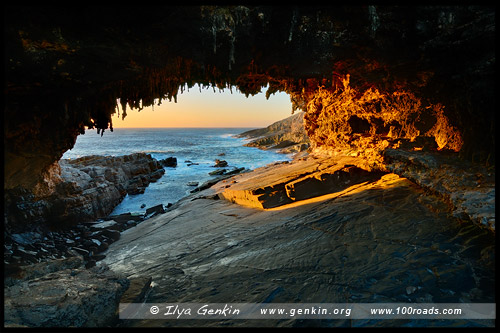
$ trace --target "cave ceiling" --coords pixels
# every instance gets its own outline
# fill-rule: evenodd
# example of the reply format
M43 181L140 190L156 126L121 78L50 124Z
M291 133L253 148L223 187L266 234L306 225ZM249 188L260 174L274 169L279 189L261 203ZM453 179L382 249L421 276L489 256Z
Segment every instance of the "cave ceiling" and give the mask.
M77 136L89 128L97 128L100 133L112 129L111 115L120 110L124 117L128 108L140 108L166 100L174 100L181 91L197 84L218 89L237 89L248 96L259 93L267 86L266 95L282 90L290 95L294 108L306 111L306 129L314 144L326 146L348 144L344 135L365 131L374 135L397 135L410 138L423 134L434 137L440 148L450 149L467 158L491 159L494 148L494 106L495 10L490 6L161 6L92 7L10 6L5 7L4 51L5 83L4 135L5 159L5 189L19 186L32 187L49 167L74 145Z

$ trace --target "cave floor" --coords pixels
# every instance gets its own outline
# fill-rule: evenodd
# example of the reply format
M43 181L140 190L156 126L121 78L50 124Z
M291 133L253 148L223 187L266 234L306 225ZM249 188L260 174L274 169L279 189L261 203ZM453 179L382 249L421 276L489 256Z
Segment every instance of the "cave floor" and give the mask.
M495 272L494 268L495 242L493 233L450 217L446 204L410 181L394 174L387 174L348 188L336 194L326 195L267 210L247 207L214 196L224 184L220 184L182 200L166 213L152 218L122 233L121 239L110 246L103 261L113 270L132 278L152 277L153 286L144 302L149 303L372 303L495 303ZM494 321L466 320L292 320L170 320L121 320L120 326L420 326L494 326ZM276 172L278 165L268 171Z

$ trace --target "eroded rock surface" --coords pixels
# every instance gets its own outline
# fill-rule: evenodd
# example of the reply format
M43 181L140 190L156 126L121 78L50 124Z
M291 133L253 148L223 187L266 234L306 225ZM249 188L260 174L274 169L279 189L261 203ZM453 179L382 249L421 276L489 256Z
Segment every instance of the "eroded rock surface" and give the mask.
M67 224L74 225L80 222L90 221L108 216L127 194L136 194L143 193L148 184L161 178L165 171L159 162L154 159L149 154L137 153L129 155L113 157L109 156L88 156L72 160L62 160L51 168L57 170L44 180L35 190L35 194L23 189L7 191L5 204L8 228L21 229L31 224L36 225L45 223L57 227L63 227Z
M217 185L220 189L218 195L222 198L245 206L259 208L272 208L298 201L340 191L359 183L380 178L384 173L376 170L372 170L366 162L357 158L346 156L335 160L328 158L316 158L312 157L299 160L289 163L280 163L260 168L249 173L234 177L231 185Z
M479 225L495 232L495 172L492 168L488 168L459 159L456 153L444 153L411 151L388 149L383 152L385 163L384 168L407 178L439 195L453 207L453 215L458 218L470 220Z
M90 269L82 267L83 259L70 258L65 260L57 260L47 263L30 266L24 276L19 279L12 279L11 284L4 289L4 326L40 327L96 327L111 326L116 324L117 318L116 309L121 297L129 286L129 282L126 278L111 271L104 265Z
M225 180L174 205L173 210L148 220L122 233L120 240L109 247L105 261L111 268L132 278L151 275L154 285L144 302L245 303L275 302L280 303L371 303L384 302L407 303L438 303L495 302L494 285L495 240L491 232L450 216L448 203L407 179L391 173L350 186L335 194L306 199L270 209L249 208L226 200L215 200L217 192L239 186L239 180L253 172ZM259 321L259 326L418 326L422 325L493 326L493 321L458 320L440 322L411 320L396 321L334 320L299 321L291 319ZM211 320L203 321L155 320L150 322L136 320L121 323L125 326L254 326L257 322L240 320L220 321ZM283 176L279 169L291 168L287 163L260 170L259 179L267 175L269 182L274 176L276 184Z

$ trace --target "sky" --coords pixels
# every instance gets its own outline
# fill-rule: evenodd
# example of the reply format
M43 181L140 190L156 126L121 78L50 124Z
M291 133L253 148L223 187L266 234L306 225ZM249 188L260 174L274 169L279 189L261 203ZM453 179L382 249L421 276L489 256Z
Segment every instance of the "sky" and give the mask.
M267 101L265 95L266 88L263 88L262 92L253 96L246 97L235 88L232 89L232 94L229 89L220 90L216 88L214 93L213 88L205 89L195 86L190 89L178 94L176 103L167 99L162 101L161 105L146 107L140 111L127 107L127 115L123 121L121 117L121 105L120 109L120 117L117 112L112 116L113 128L162 127L238 127L257 128L266 127L271 124L292 115L292 108L289 96L285 93L279 92L271 95Z

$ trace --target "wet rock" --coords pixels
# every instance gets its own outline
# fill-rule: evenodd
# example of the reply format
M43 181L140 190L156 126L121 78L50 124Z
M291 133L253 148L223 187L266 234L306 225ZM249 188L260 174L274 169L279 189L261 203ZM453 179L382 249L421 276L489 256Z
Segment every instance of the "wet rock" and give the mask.
M91 231L101 230L105 229L110 228L118 224L116 221L112 220L111 221L107 221L93 224L90 228Z
M77 247L72 247L71 249L73 250L84 257L90 257L91 254L90 251Z
M107 250L109 246L109 244L107 242L103 241L101 241L101 245L99 245L98 250L98 252L103 252Z
M154 214L152 216L159 214L161 214L165 213L165 210L163 204L159 204L159 205L154 206L146 209L146 215L149 216L150 214Z
M220 169L218 170L217 170L210 172L209 173L210 176L222 175L223 174L228 170L224 169Z
M98 253L98 247L96 246L91 246L87 248L89 249L88 250L92 255Z
M193 193L202 191L209 188L214 185L221 181L241 172L245 170L244 166L241 168L236 168L230 171L225 173L214 179L206 181L204 183L193 190L190 191L190 193Z
M85 268L88 269L89 269L96 266L96 260L95 260L91 258L85 263Z
M193 182L189 182L185 185L190 186L198 186L199 183L197 182L191 181Z
M227 167L228 165L227 161L223 160L216 159L215 161L215 165L212 167Z
M104 259L106 256L102 254L96 254L92 256L91 259L92 260L96 261L96 262Z
M225 175L234 175L244 171L246 169L243 167L239 168L236 168L225 173Z
M18 247L13 253L12 255L15 257L18 257L26 262L34 263L38 262L37 257L37 252L26 250L22 247Z
M41 236L40 234L35 232L25 232L27 233L13 234L10 237L16 242L24 245L31 244L42 237Z
M168 157L168 158L161 160L160 161L161 164L166 167L176 167L177 165L177 158L175 157Z
M135 221L139 222L143 220L144 218L145 217L141 214L133 214L129 212L127 213L125 213L118 215L109 216L109 220L110 219L118 223L122 223L127 222L132 220Z

